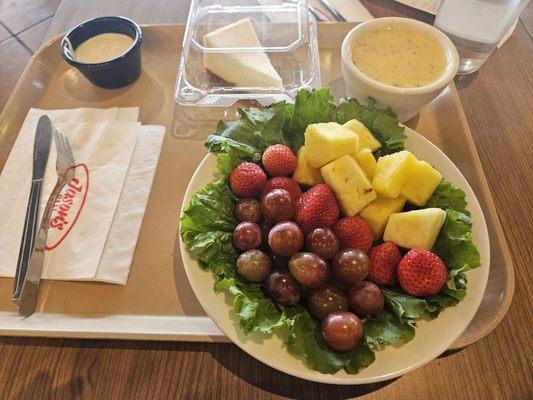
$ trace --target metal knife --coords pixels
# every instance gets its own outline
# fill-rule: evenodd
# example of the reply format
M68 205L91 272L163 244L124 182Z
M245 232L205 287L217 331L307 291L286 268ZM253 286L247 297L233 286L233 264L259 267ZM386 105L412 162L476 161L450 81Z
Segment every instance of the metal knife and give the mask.
M39 288L44 260L46 245L47 235L53 208L58 196L66 183L62 181L58 181L46 205L41 222L34 249L31 255L25 278L21 285L20 295L17 300L18 313L26 317L30 315L34 312L37 303Z
M16 300L19 314L28 317L35 311L38 298L39 287L45 255L47 235L53 209L59 195L67 183L74 179L76 170L72 167L75 163L71 147L67 139L61 134L53 129L53 134L57 152L56 167L57 179L56 184L48 200L42 217L33 252L31 254L25 278L23 281L18 299Z
M39 219L39 209L44 175L49 155L52 137L52 124L50 118L45 115L40 117L37 125L34 145L33 158L33 168L31 188L26 214L23 232L18 259L12 296L13 300L17 300L19 296L26 273L29 261L34 247Z

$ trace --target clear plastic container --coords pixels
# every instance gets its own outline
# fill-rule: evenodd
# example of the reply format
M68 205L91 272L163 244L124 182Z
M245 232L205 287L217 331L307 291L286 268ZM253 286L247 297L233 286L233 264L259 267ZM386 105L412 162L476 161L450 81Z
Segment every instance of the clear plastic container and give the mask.
M314 19L308 14L307 0L193 0L191 6L186 29L175 91L175 98L179 105L207 107L228 107L241 100L253 100L264 106L283 100L292 102L298 90L302 88L320 88L320 76L316 27ZM266 54L271 64L281 79L281 84L275 85L271 84L251 85L226 81L206 68L207 58L225 61L220 64L229 65L237 71L247 71L249 77L251 71L233 60L257 60L257 54ZM205 44L204 35L246 19L250 21L261 45L243 47L235 46L232 40L225 40L231 44L222 47L218 44ZM236 42L250 42L237 38ZM260 55L259 60L265 60L264 55Z

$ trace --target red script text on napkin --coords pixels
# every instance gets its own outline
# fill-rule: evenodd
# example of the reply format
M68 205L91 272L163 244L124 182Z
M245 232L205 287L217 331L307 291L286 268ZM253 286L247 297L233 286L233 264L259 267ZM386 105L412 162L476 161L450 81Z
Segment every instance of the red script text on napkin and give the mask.
M84 206L89 188L89 171L87 165L82 163L74 166L76 170L76 177L71 180L63 189L55 202L50 223L50 228L47 241L46 250L52 250L59 246L68 235L74 227L79 218Z

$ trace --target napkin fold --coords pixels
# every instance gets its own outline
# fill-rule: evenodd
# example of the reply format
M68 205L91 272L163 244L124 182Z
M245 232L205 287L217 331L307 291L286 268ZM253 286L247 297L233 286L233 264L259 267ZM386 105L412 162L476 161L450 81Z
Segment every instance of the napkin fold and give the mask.
M163 126L143 126L138 122L139 108L50 110L30 109L0 177L0 206L6 217L0 221L0 276L14 277L31 179L33 141L38 118L44 114L49 115L56 129L69 139L76 163L76 177L62 192L55 205L48 236L42 279L71 280L93 280L121 284L126 284L131 263L158 160L165 131ZM40 216L56 181L55 165L56 157L55 145L52 145L45 174L40 210Z
M95 280L111 283L126 284L128 276L153 181L165 133L165 127L153 125L141 126L141 127L131 161L122 190L106 243L101 256L96 273Z

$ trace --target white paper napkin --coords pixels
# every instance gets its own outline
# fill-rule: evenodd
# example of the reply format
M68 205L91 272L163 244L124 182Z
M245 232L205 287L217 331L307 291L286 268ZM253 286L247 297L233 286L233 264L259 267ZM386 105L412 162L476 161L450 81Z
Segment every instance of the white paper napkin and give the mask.
M349 22L362 22L368 20L373 19L373 17L366 8L359 0L328 0L329 5L338 12ZM330 16L329 12L321 5L320 1L316 0L310 0L310 2L314 7L318 8L323 11L326 15Z
M429 13L434 15L437 13L439 5L439 0L395 0L395 1L409 6Z
M163 126L148 125L141 127L136 145L108 237L98 267L95 280L113 283L126 284L150 192L164 138L165 130Z
M368 11L360 2L359 0L328 0L329 4L343 16L347 21L354 22L361 22L370 19L374 19ZM286 15L282 13L267 12L268 17L271 22L281 23L286 22L292 22L293 20L291 15ZM326 16L331 16L318 0L309 0L309 4L316 8L320 9ZM283 0L256 0L262 5L279 5L283 3Z
M62 277L70 279L87 279L95 276L98 264L112 221L140 128L140 122L113 121L93 123L81 122L61 122L51 113L54 126L69 139L76 164L76 178L62 194L64 198L58 202L52 215L42 276L46 279ZM7 218L0 222L0 255L2 275L6 273L5 268L12 272L16 265L31 182L32 154L36 122L42 112L31 110L21 129L17 140L27 145L23 147L15 145L7 161L6 166L0 177L0 206ZM40 209L40 216L57 180L55 168L56 156L55 145L52 144L45 174ZM103 119L110 118L102 115Z
M56 128L70 139L77 164L88 159L89 180L83 166L78 167L75 181L61 194L65 197L64 202L58 202L52 218L42 279L73 280L94 280L122 284L126 283L142 220L146 206L164 135L164 127L152 126L141 127L136 121L138 117L138 108L53 110L30 110L0 178L0 204L9 217L0 221L0 276L14 276L31 177L31 153L36 123L43 112L50 116ZM55 182L55 149L52 147L46 171L41 206L41 211ZM56 209L66 205L68 209L65 218ZM26 180L27 184L21 184L21 175ZM69 195L76 199L72 202L68 199Z

